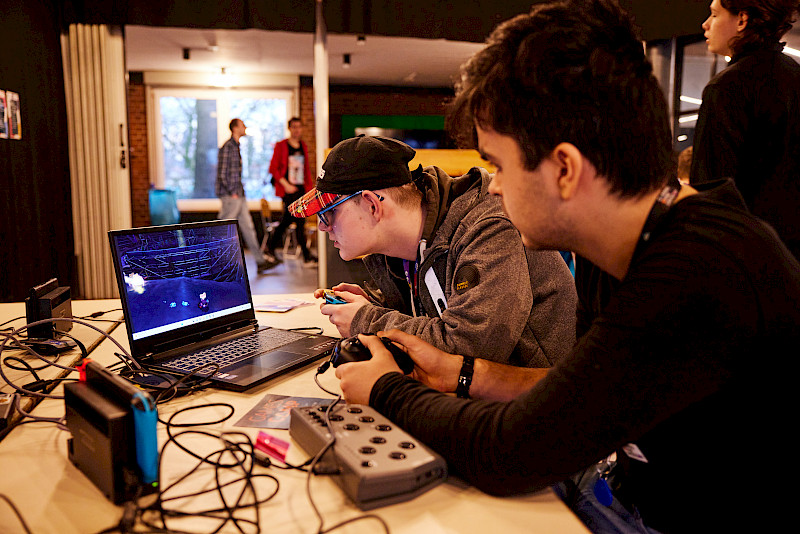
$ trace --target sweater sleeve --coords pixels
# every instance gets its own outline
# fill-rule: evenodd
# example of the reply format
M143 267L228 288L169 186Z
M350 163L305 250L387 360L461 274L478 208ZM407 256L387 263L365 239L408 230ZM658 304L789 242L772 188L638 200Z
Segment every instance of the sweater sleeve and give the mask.
M518 232L504 217L487 217L477 223L455 243L451 245L449 253L456 258L451 273L457 273L465 267L477 273L477 283L468 290L460 291L456 288L457 276L448 281L450 288L442 288L447 294L447 308L440 317L412 316L391 309L365 304L355 315L351 327L353 331L375 331L396 328L417 336L439 348L448 352L472 355L502 362L506 361L519 340L531 314L533 299L525 252Z
M571 355L551 369L531 390L508 403L458 399L433 390L409 378L394 374L384 375L373 387L369 404L443 456L453 472L486 493L508 495L537 491L586 467L629 442L636 442L670 417L719 393L730 378L730 355L746 346L743 340L753 332L710 331L709 326L696 318L710 312L723 319L728 308L726 304L709 310L706 289L713 294L743 285L743 279L732 277L713 285L700 278L697 286L685 287L673 275L674 264L632 284L621 285L608 310L577 343ZM665 445L662 433L658 439L640 441L644 454L678 468L682 459L677 451ZM671 430L676 439L702 439L711 413L701 411L688 419L704 422L699 426ZM642 306L642 302L659 302L658 306ZM676 309L692 311L684 315L675 314Z

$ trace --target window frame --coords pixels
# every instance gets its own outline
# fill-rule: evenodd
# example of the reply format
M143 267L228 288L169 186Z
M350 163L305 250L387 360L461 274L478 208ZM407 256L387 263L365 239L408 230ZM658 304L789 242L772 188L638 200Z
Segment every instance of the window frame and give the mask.
M229 122L234 117L230 117L231 101L235 99L285 99L287 118L297 115L298 90L282 88L232 88L159 86L148 88L147 102L148 126L148 161L151 186L160 189L165 188L166 182L164 163L164 149L162 135L162 119L159 98L167 96L202 99L213 99L217 101L217 147L221 146L230 137ZM178 203L190 201L205 203L209 200L217 201L215 197L210 199L181 199ZM283 133L287 135L288 127Z

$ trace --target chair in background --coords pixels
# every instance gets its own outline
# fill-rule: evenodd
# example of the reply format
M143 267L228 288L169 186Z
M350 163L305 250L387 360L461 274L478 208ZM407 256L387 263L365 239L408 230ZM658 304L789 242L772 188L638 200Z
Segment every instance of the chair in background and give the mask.
M290 259L303 260L302 251L296 238L296 223L291 223L284 233L282 252L282 260ZM261 217L264 233L261 245L262 252L266 252L268 248L268 243L275 230L279 224L279 220L273 220L272 211L267 200L263 198L261 200ZM315 247L316 239L312 239L316 236L317 228L317 217L313 216L306 219L305 230L305 234L306 244L310 250Z
M176 191L165 189L149 189L149 206L151 222L152 225L159 225L176 224L180 222L180 214L177 204L177 196Z
M263 229L263 236L261 244L261 252L267 252L267 245L269 240L279 223L279 221L274 221L272 215L272 211L267 200L265 198L261 198L261 210L260 212Z

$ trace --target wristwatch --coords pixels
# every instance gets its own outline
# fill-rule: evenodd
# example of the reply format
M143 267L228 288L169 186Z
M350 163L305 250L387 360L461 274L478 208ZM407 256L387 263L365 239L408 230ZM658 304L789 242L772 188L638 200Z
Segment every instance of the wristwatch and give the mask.
M463 356L463 362L458 379L456 390L457 397L462 398L470 398L469 391L473 376L475 358L470 356Z

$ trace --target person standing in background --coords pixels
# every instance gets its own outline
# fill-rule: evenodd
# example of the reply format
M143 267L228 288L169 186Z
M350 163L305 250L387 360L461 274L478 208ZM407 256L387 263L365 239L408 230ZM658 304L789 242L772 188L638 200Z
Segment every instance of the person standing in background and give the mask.
M288 138L276 143L269 170L273 177L276 195L283 199L283 212L279 223L268 240L268 252L277 262L276 250L281 246L285 230L294 222L296 226L296 237L306 263L312 263L317 260L310 252L306 244L305 231L305 218L295 218L288 210L288 206L304 195L306 191L313 188L313 181L307 147L302 138L303 126L300 118L294 117L287 122L290 134Z
M729 67L717 74L704 89L695 136L690 182L696 184L732 177L752 213L771 224L794 256L800 256L800 215L796 207L800 201L800 65L782 52L785 43L778 41L792 26L800 4L797 0L712 0L710 7L711 14L702 26L710 52L731 57Z
M217 219L238 219L239 229L248 248L255 258L257 266L257 272L260 274L274 267L278 263L262 255L251 216L248 208L242 181L242 162L239 139L246 135L246 126L241 119L235 118L228 124L231 131L231 138L226 141L219 150L215 191L222 204Z

